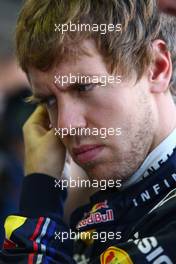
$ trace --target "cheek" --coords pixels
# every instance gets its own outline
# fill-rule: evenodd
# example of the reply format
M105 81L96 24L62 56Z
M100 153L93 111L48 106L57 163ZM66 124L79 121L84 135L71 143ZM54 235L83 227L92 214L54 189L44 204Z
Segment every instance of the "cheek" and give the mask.
M130 131L133 125L133 123L136 123L136 120L135 120L139 113L139 109L137 105L137 102L133 98L126 96L122 93L120 98L116 93L115 95L110 97L109 99L107 96L106 100L100 101L102 102L97 102L96 107L98 109L97 112L94 108L94 113L93 120L99 128L102 127L111 128L118 129L116 128L121 128L121 132L122 130L124 136L131 132ZM120 140L120 137L117 139Z
M124 121L128 115L130 109L127 102L125 104L123 100L121 100L117 99L116 96L113 98L106 98L106 100L105 100L98 105L98 110L95 115L98 120L102 123L102 126L107 127L114 127L115 124L121 125Z

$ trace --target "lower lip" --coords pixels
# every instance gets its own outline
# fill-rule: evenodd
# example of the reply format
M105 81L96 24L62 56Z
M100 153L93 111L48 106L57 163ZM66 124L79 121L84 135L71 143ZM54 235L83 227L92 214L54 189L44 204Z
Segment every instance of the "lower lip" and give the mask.
M89 162L97 157L98 154L102 151L103 147L101 146L94 148L82 153L75 155L76 160L81 163L85 163Z

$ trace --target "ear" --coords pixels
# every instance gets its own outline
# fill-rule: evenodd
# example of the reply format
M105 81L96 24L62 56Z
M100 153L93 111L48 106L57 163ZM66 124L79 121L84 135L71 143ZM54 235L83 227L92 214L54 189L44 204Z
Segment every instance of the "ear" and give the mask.
M158 39L158 40L153 41L152 45L153 51L153 61L149 69L149 81L151 85L149 90L153 93L161 93L167 91L168 89L172 74L172 64L170 52L167 50L166 43L163 41Z
M174 0L158 0L158 5L160 10L164 12L168 13L172 15L176 15L176 1Z

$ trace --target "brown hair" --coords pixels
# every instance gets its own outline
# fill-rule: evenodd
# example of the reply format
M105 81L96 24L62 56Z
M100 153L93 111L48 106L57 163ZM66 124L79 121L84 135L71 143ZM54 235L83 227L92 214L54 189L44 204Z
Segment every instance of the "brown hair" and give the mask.
M156 0L75 0L26 0L18 18L16 32L16 50L19 63L23 70L27 72L29 66L33 66L41 70L49 69L57 61L61 61L74 55L79 55L79 51L81 46L82 40L88 38L94 38L98 49L108 65L110 65L112 73L119 66L122 73L127 76L131 73L132 67L138 74L138 78L140 78L151 61L152 57L152 39L161 38L166 42L171 53L174 67L176 62L176 49L174 45L176 42L176 18L158 13ZM122 24L122 33L109 31L104 35L99 32L89 31L81 31L72 32L68 31L61 34L61 32L55 32L55 24L67 24L70 22L77 24L85 23L90 25L95 24L99 25L102 24ZM175 86L176 79L172 78L172 86Z

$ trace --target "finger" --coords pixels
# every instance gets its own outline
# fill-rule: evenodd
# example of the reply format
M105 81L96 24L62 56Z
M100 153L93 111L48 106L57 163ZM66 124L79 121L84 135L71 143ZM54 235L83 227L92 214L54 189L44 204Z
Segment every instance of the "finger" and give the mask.
M44 128L46 128L48 131L50 123L48 113L45 107L41 105L39 105L33 113L30 118L30 123L41 126Z
M50 141L52 143L56 145L57 143L57 145L65 150L65 146L64 145L58 136L57 138L53 129L51 129L51 130L47 132L46 139Z
M47 133L49 129L49 120L47 110L42 106L38 106L29 118L25 123L23 127L23 131L25 138L30 138L32 135L35 139L35 137L39 137ZM31 131L30 132L30 133L27 132Z

